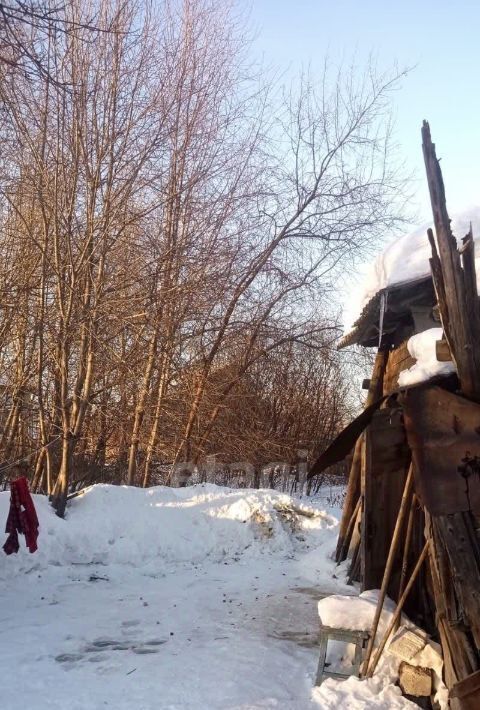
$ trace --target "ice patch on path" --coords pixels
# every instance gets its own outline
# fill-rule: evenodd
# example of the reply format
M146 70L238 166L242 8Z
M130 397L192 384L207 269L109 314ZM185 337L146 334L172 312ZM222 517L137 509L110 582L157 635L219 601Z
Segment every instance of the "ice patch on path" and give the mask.
M336 519L314 507L301 506L311 517L297 515L295 530L287 524L280 509L292 507L292 497L272 490L234 490L206 484L176 489L161 486L147 489L107 485L95 485L69 503L66 520L58 519L45 496L34 496L40 523L39 551L33 555L26 552L22 538L20 554L0 558L0 578L50 565L129 565L142 568L143 573L158 574L174 565L194 565L206 561L215 562L270 553L289 554L301 541L300 531L305 527L311 535L320 530L338 525ZM9 492L0 493L0 520L6 520L9 503Z

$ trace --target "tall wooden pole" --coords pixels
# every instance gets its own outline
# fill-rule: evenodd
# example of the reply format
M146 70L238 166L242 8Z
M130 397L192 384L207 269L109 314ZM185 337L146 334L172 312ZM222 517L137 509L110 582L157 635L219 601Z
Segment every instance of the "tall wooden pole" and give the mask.
M404 591L408 567L408 560L411 542L413 527L414 516L417 503L417 498L415 493L413 493L411 501L410 509L407 526L407 530L404 545L400 582L399 586L398 599L402 597Z
M352 529L351 523L360 495L360 481L361 465L362 437L359 437L356 443L349 476L345 500L343 508L336 551L336 559L338 563L345 559L349 543L347 531ZM378 350L375 361L366 401L365 408L369 406L382 396L383 392L383 381L388 359L389 350L385 348Z

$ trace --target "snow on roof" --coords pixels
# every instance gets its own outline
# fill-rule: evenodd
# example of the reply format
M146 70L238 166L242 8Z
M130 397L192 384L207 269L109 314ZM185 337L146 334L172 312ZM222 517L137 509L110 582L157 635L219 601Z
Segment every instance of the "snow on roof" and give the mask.
M433 226L432 222L427 222L412 232L401 237L388 245L376 258L367 271L364 281L357 287L349 300L350 306L346 308L345 319L345 333L347 337L349 333L359 321L360 317L378 293L386 289L416 282L429 277L430 273L429 260L431 256L431 251L427 236L427 229ZM456 214L451 217L453 235L459 240L468 233L471 222L476 243L480 247L480 206L472 206ZM480 248L476 248L477 281L480 290Z

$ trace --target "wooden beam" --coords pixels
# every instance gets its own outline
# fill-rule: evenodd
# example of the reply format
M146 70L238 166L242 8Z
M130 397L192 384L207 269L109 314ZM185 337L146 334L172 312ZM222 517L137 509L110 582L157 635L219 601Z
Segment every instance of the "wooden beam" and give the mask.
M354 527L357 520L359 510L360 510L361 499L359 497L347 529L345 537L344 544L340 552L340 556L342 560L346 559L351 540Z
M362 436L356 442L342 514L336 551L336 558L337 562L343 561L346 555L345 550L348 550L349 542L347 535L347 531L355 508L360 495L361 458ZM377 353L370 383L365 407L366 409L382 396L383 392L383 380L388 359L389 349L380 349Z
M411 501L410 510L408 520L402 560L401 574L399 586L398 599L402 597L405 587L407 577L408 565L408 561L411 543L415 509L417 505L417 498L415 493L413 493ZM396 631L400 622L400 618L395 629Z
M436 623L440 637L444 659L444 678L447 688L451 688L460 680L478 669L478 657L466 627L457 611L457 602L454 591L451 571L447 553L441 539L437 524L437 518L431 516L425 510L425 535L430 542L429 555L429 567L436 612ZM452 704L452 709L458 707Z

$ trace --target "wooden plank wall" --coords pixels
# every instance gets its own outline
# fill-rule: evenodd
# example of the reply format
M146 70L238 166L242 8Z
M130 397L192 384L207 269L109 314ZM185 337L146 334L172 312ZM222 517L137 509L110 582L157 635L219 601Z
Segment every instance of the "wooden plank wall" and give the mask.
M393 532L405 483L410 457L400 411L398 408L385 408L377 411L365 434L365 453L362 463L362 500L361 575L363 589L378 588L381 584ZM398 587L401 564L401 550L395 572L393 576L389 592L393 597Z

